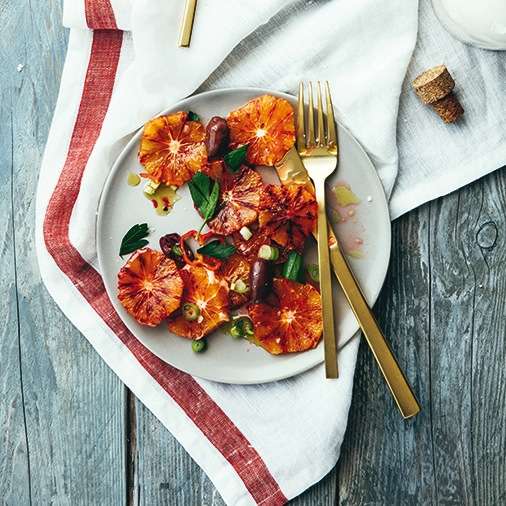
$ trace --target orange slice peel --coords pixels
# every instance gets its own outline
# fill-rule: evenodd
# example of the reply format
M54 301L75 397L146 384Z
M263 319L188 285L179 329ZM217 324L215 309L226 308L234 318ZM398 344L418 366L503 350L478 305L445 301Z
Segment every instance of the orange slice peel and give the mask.
M174 261L166 257L163 253L147 248L136 250L119 272L118 277L118 297L121 303L128 312L132 316L141 324L151 326L156 326L179 308L183 289L183 282Z
M315 229L317 217L317 205L314 195L307 190L303 185L292 184L290 185L266 185L264 191L259 209L258 221L261 228L265 228L266 232L272 240L287 251L294 250L302 252L306 237Z
M248 307L248 312L254 326L254 342L272 354L281 354L304 351L316 347L321 338L323 327L321 315L321 298L319 292L309 284L302 284L283 278L275 278L273 282L273 290L278 302L274 305L266 303L253 304Z
M156 182L179 187L191 179L195 173L202 169L207 163L207 153L205 145L205 129L199 121L189 121L187 112L178 112L173 114L156 117L145 124L139 151L139 160L145 170L141 175Z
M250 164L271 166L278 162L295 143L294 110L287 100L269 95L263 95L252 100L228 115L227 121L230 131L231 146L248 145L247 160Z
M263 189L263 184L261 176L255 170L245 167L237 174L224 173L220 185L220 192L219 209L215 217L207 224L210 230L219 235L227 236L256 221L258 214L257 210L259 206Z
M201 266L187 266L180 271L184 287L181 301L182 305L189 303L198 308L199 314L195 320L189 321L181 313L169 319L168 328L172 333L190 339L199 340L209 334L224 322L230 321L228 296L229 290L227 282L215 273Z

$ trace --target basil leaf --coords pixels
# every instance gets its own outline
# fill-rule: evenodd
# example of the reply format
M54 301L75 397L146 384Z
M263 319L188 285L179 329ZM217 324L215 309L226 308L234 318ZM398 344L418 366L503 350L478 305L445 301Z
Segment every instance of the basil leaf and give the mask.
M245 162L247 153L248 145L246 144L230 152L224 156L224 161L230 171L234 173L238 171L242 164Z
M188 114L188 120L191 121L200 121L200 117L195 113L193 111L189 111Z
M301 255L295 251L291 251L288 256L287 261L283 265L282 276L293 281L300 281L301 279L302 269L303 263Z
M219 197L220 187L218 182L213 180L209 177L201 172L197 172L189 183L190 192L195 205L204 219L204 221L199 231L199 233L208 221L214 216Z
M194 175L189 183L189 187L193 202L199 211L204 214L203 210L204 206L207 206L207 199L210 192L211 180L209 177L201 172L199 172Z
M203 216L206 221L212 218L215 212L218 201L220 188L219 183L215 181L213 185L212 189L207 200L207 204L205 209L203 213Z
M147 223L143 223L141 224L137 224L131 227L125 235L122 240L119 253L121 257L122 256L133 252L145 246L150 242L144 239L149 233L149 229Z
M225 259L232 255L236 250L235 246L231 245L232 244L223 243L217 240L213 240L197 250L197 254L198 253L205 256L212 257L219 259Z

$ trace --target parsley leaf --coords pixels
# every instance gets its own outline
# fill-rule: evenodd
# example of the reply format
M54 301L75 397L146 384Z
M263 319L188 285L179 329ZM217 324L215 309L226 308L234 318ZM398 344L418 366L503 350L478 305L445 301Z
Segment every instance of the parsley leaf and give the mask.
M218 182L214 181L206 175L201 172L197 172L189 183L190 192L194 203L204 219L204 223L201 228L212 218L215 212L219 197L220 186Z
M238 171L241 166L245 161L248 147L248 145L246 144L230 152L224 156L224 161L230 171L234 173Z
M188 114L188 120L191 121L200 121L200 117L195 113L193 111L189 111Z
M205 256L212 257L223 260L229 257L235 252L236 248L232 244L223 243L218 240L213 240L197 250L197 254L198 253Z
M131 227L125 235L122 240L119 253L121 257L122 256L133 252L147 245L150 242L144 238L149 235L149 231L147 223L143 223L141 224L137 224Z

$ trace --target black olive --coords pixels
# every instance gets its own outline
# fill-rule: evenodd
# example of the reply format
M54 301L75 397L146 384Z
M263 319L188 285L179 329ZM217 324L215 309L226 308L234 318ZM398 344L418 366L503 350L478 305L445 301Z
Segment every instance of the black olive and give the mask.
M185 264L183 256L180 250L180 235L176 233L172 233L161 237L159 241L160 247L165 256L174 260L178 268L182 268ZM189 247L185 245L186 254L191 260L195 259L192 251Z
M261 259L257 259L253 264L250 273L251 302L256 303L262 302L270 292L272 287L273 271L272 262Z
M213 158L220 156L227 147L229 142L229 129L226 120L218 116L214 116L209 122L206 127L206 133L205 144L207 149L208 157Z

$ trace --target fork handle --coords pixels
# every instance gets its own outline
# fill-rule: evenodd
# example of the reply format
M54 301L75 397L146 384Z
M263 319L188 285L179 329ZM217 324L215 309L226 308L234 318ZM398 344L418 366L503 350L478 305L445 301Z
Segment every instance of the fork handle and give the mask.
M327 378L338 378L337 353L337 344L335 335L333 299L332 285L330 265L327 217L325 203L325 187L324 180L320 181L315 181L315 188L316 198L318 205L318 223L317 227L318 235L318 251L319 267L320 287L322 306L323 336L324 343L325 369Z
M376 360L399 409L402 415L406 419L414 416L420 412L421 408L407 380L377 323L371 309L367 303L351 270L336 240L332 230L330 230L331 236L330 256L336 276L353 312L360 326L364 336Z

